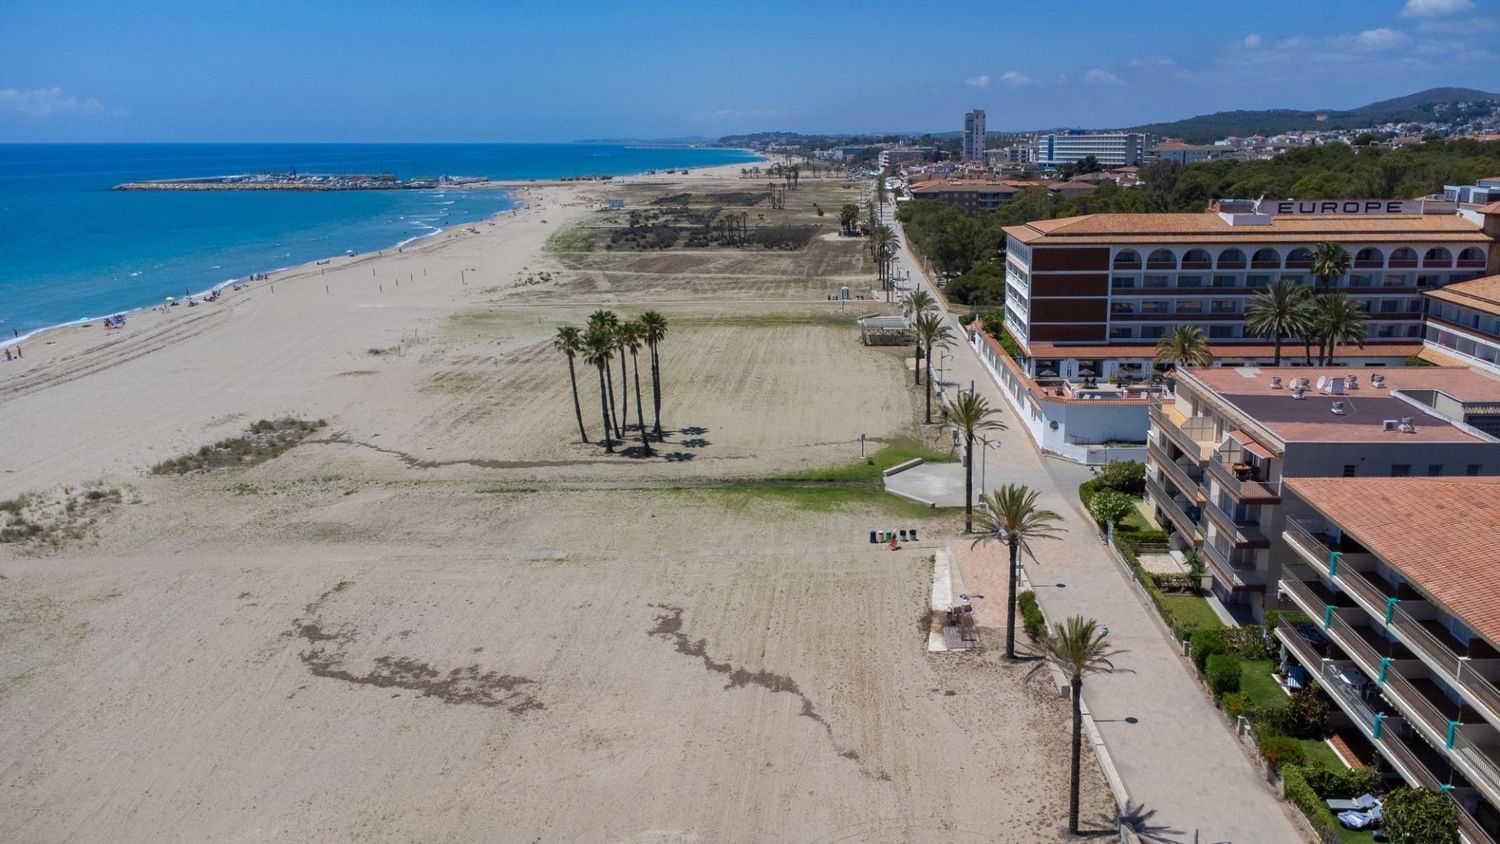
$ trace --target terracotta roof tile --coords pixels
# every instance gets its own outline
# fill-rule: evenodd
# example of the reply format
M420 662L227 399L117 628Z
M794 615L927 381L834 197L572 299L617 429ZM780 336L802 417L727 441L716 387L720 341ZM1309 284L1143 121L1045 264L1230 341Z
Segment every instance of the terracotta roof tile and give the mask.
M1433 290L1425 291L1424 295L1475 310L1491 314L1500 315L1500 275L1494 275L1451 284Z
M1492 241L1478 226L1457 215L1435 215L1306 216L1290 215L1272 216L1268 225L1232 226L1216 213L1183 213L1098 214L1038 221L1004 228L1007 234L1026 244L1055 243L1059 245L1105 243L1270 242L1373 241L1470 242L1484 244Z
M1424 478L1291 478L1285 485L1375 554L1400 571L1421 590L1494 645L1500 645L1500 478L1492 477Z

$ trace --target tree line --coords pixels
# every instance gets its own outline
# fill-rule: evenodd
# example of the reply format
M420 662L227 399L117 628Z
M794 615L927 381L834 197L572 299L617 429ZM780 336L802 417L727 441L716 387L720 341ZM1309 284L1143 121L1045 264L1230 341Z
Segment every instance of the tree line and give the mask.
M596 369L599 383L600 410L603 432L602 444L607 453L614 453L616 442L623 445L629 425L630 384L627 357L634 368L634 390L636 402L636 425L643 455L652 456L651 440L664 441L661 420L662 398L659 349L667 334L667 320L659 313L647 310L634 320L621 321L613 311L599 310L591 314L585 329L567 325L557 327L553 342L554 349L564 354L567 360L576 419L583 444L590 442L581 407L576 376L575 360L579 358ZM649 432L645 423L638 355L643 348L648 351L653 405L653 425ZM617 401L611 361L617 356L620 360L619 396Z

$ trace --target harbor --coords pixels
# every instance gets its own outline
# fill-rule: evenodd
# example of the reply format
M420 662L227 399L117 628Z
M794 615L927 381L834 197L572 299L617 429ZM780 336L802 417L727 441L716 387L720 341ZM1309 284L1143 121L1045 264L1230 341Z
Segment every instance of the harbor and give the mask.
M298 173L294 170L286 173L274 172L176 179L136 181L115 185L112 190L153 191L234 191L257 190L284 191L342 191L431 189L449 187L471 187L485 185L490 181L484 177L454 176L400 179L393 173L359 174Z

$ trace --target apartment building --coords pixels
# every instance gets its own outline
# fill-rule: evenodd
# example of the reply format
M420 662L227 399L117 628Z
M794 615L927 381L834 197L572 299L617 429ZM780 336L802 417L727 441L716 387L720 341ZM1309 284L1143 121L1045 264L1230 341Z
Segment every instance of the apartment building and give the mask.
M1423 293L1427 299L1424 355L1430 357L1450 356L1465 364L1474 364L1500 374L1500 275L1492 275L1450 285Z
M903 147L899 146L880 150L877 157L877 166L883 174L889 175L905 167L922 164L933 160L936 154L936 149L931 147Z
M1476 180L1474 185L1443 185L1443 195L1445 199L1463 204L1482 205L1494 202L1500 201L1500 176Z
M1276 626L1287 669L1299 665L1337 704L1329 722L1337 729L1355 729L1382 757L1381 769L1394 772L1409 785L1446 793L1455 801L1462 837L1471 844L1490 844L1500 838L1500 552L1500 478L1485 477L1289 478L1281 488L1286 516L1280 538L1292 555L1280 572L1278 589L1288 607L1300 610L1308 619Z
M1125 133L1069 133L1044 134L1037 138L1034 160L1049 169L1065 164L1075 163L1091 156L1106 168L1142 164L1145 158L1146 136L1141 134Z
M975 109L965 114L962 142L962 160L966 162L973 161L982 162L984 158L984 152L987 145L986 114L984 110Z
M1175 545L1197 549L1213 579L1213 593L1244 620L1259 619L1276 605L1274 588L1287 552L1274 541L1283 530L1282 485L1291 478L1469 477L1500 474L1500 377L1467 367L1339 368L1318 369L1217 367L1179 370L1174 396L1149 409L1147 497L1160 523L1174 535Z
M942 201L958 206L971 216L994 210L1004 203L1012 201L1020 192L1043 183L1026 180L958 179L945 179L914 183L908 191L913 199Z
M1039 221L1007 228L1007 275L1006 328L1026 350L1031 376L1045 369L1070 379L1085 368L1104 378L1149 376L1157 340L1181 322L1202 326L1213 344L1216 356L1227 365L1273 362L1272 340L1246 332L1245 308L1251 298L1279 278L1312 285L1312 252L1325 240L1342 244L1352 257L1350 273L1330 284L1357 300L1368 316L1368 339L1364 348L1340 348L1338 360L1355 364L1396 364L1424 349L1423 292L1500 271L1500 204L1470 213L1436 213L1423 201L1225 202L1203 213L1103 214ZM1292 344L1283 353L1291 361L1301 358Z

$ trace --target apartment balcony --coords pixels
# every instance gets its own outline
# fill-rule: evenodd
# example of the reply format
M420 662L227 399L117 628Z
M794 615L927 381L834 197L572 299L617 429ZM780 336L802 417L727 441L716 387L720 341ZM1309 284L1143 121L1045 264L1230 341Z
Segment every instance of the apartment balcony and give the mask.
M1165 448L1159 445L1157 441L1148 439L1147 450L1151 462L1172 479L1179 489L1191 495L1195 504L1201 504L1204 496L1201 486L1202 472L1199 466L1185 466L1169 457Z
M1266 583L1265 573L1259 570L1254 563L1234 559L1232 554L1226 554L1216 543L1205 541L1202 546L1205 558L1209 564L1209 569L1216 579L1233 591L1264 591Z
M1197 506L1190 503L1184 497L1171 495L1159 480L1148 475L1146 479L1146 487L1156 505L1161 509L1187 540L1195 544L1201 542L1202 532L1197 520L1192 514L1196 512L1201 512Z
M1210 497L1205 504L1204 511L1227 537L1238 547L1268 548L1270 544L1269 540L1256 522L1237 519L1220 507L1219 503Z
M1278 503L1280 499L1278 482L1274 489L1270 482L1258 476L1260 474L1246 464L1229 464L1215 457L1208 461L1208 469L1218 484L1238 501L1249 503Z
M1164 403L1151 406L1148 413L1150 420L1160 431L1164 433L1191 459L1195 459L1200 465L1208 459L1216 445L1211 420L1201 417L1188 418L1177 409L1174 404Z

